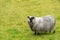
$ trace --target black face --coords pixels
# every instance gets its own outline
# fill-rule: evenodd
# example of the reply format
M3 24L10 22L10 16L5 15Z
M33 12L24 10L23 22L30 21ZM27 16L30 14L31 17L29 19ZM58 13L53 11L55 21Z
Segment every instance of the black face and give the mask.
M30 24L34 18L33 16L28 16L28 17L30 21Z

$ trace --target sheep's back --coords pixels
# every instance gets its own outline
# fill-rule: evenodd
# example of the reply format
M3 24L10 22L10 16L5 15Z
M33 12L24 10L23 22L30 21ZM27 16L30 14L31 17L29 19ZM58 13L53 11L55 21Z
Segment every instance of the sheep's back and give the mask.
M43 16L44 23L43 24L45 28L43 29L48 30L52 30L54 27L54 18L51 16L45 16L44 18Z
M35 30L39 31L43 31L52 30L54 27L54 18L51 16L47 16L43 17L40 17L39 19L39 17L35 19L35 24L33 28Z

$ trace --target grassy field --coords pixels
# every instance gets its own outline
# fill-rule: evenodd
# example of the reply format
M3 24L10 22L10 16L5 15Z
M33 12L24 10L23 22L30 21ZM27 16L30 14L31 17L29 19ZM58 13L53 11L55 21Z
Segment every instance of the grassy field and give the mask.
M0 40L60 40L60 0L0 0ZM43 16L48 15L49 14L55 17L56 21L56 27L55 25L56 33L55 34L49 33L51 34L38 35L34 35L34 32L31 31L29 26L27 22L27 16L31 16L29 15L36 16Z

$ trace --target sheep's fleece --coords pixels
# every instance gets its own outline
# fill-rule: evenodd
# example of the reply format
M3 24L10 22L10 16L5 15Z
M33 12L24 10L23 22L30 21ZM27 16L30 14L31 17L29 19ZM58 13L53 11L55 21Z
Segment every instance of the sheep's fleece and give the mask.
M54 30L55 25L55 21L54 17L50 15L48 15L41 17L29 16L28 17L28 23L32 31L40 33L43 32L52 32L50 31Z

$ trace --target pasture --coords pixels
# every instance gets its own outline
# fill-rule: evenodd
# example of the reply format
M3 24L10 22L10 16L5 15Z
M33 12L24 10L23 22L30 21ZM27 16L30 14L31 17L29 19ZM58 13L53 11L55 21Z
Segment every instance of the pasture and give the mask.
M60 0L0 0L0 40L60 40ZM56 33L54 34L51 33L47 34L38 35L34 35L34 32L32 32L28 24L27 20L28 18L26 17L31 15L34 16L44 16L49 14L53 16L54 16L55 20L56 18L56 23L55 27Z

